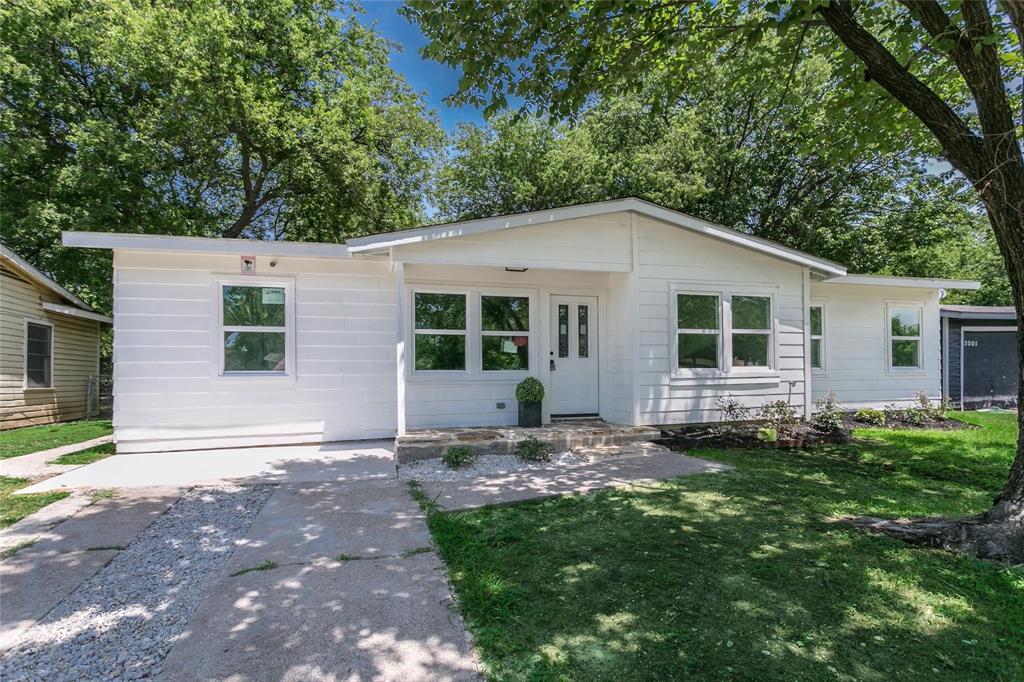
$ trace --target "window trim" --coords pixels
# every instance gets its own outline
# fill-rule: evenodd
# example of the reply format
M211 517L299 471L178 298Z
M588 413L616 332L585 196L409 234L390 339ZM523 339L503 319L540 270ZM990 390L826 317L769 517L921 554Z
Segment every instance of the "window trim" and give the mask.
M294 278L289 277L275 278L236 277L219 279L214 283L214 304L216 311L214 321L216 339L213 347L216 357L215 365L217 378L227 380L282 380L293 381L297 378L296 357L296 336L294 284ZM283 329L285 336L285 371L225 371L224 332L239 330L261 332L281 332L281 327L224 325L223 289L225 286L282 288L285 290L285 325Z
M809 343L815 339L821 340L821 367L814 367L811 363L812 357L809 346L808 353L808 361L812 374L819 376L826 376L828 373L828 339L829 335L828 324L828 305L826 299L818 299L812 298L808 306L808 335ZM816 307L821 308L821 319L822 323L821 328L821 334L815 335L810 326L810 309Z
M728 379L742 381L753 379L779 379L779 348L778 287L770 284L737 285L679 282L669 282L669 289L669 355L670 374L673 379ZM678 334L689 331L693 333L708 333L714 330L692 330L679 328L677 294L717 295L719 299L719 331L718 368L678 368ZM733 295L765 297L769 299L770 311L770 328L766 330L732 329L732 310L731 303ZM732 367L732 337L733 333L760 333L769 336L768 366Z
M24 318L23 331L23 348L22 352L23 368L23 391L55 391L54 361L55 351L55 329L53 323L45 320L33 318ZM30 386L28 382L28 332L30 324L48 327L50 330L49 345L49 368L48 373L49 385L45 386Z
M533 374L538 362L537 358L538 294L537 289L512 286L479 287L438 284L427 282L406 282L405 299L406 308L404 334L407 359L405 372L407 381L414 383L438 380L519 381ZM457 330L417 330L415 326L415 293L461 294L466 296L466 364L464 370L417 370L415 362L415 333L464 333ZM507 332L483 331L482 326L481 296L501 296L527 298L530 309L529 316L529 332ZM503 336L529 336L528 370L482 370L482 339L484 335Z
M913 301L886 299L884 308L886 313L884 317L886 374L917 374L924 373L924 368L925 306L921 301ZM911 308L917 310L919 323L918 336L892 336L892 312L893 308ZM898 367L893 365L892 342L898 340L912 340L917 341L917 366Z

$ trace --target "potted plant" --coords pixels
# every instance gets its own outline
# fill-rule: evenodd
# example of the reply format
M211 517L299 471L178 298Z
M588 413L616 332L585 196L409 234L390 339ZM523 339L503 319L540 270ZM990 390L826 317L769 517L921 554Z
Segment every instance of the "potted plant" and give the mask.
M518 426L523 427L540 427L542 423L542 401L545 393L543 385L537 378L527 377L517 385L515 394L518 402Z

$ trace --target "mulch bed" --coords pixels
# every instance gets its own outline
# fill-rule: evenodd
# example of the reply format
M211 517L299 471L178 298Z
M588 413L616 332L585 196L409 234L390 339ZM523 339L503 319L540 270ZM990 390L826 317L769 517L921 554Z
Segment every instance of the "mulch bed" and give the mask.
M913 420L891 416L887 416L885 424L881 425L858 420L852 417L843 420L847 428L877 428L911 430L955 430L980 428L977 425L946 417L941 417L933 419Z

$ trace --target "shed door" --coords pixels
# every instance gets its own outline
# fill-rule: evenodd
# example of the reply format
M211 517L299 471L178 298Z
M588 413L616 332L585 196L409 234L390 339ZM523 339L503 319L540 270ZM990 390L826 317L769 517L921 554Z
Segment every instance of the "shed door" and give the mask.
M991 406L1016 406L1019 371L1016 344L1016 331L1011 328L1006 331L984 330L964 330L962 353L963 389L963 403L965 410Z

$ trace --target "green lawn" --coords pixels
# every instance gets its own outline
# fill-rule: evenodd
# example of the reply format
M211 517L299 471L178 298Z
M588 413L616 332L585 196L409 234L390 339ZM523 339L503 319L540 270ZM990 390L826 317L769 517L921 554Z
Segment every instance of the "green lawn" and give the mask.
M888 515L959 514L983 511L1004 480L1013 452L1015 416L1006 414L968 414L961 417L984 428L947 432L864 430L857 435L868 443L809 451L700 451L693 454L733 464L736 471L684 478L640 490L616 491L458 513L431 514L429 524L448 566L463 611L490 678L506 680L653 680L676 679L747 680L930 680L940 676L960 680L1024 680L1024 571L917 547L828 523L828 517L848 513Z
M85 420L79 421L27 427L0 432L0 459L10 458L56 447L85 441L113 433L110 420Z
M12 495L14 491L31 483L26 479L13 478L0 476L0 528L6 527L33 513L39 509L68 496L67 492L55 492L24 495Z
M50 462L51 464L68 465L83 465L95 462L110 456L115 453L115 447L113 443L106 443L77 452L66 454Z

